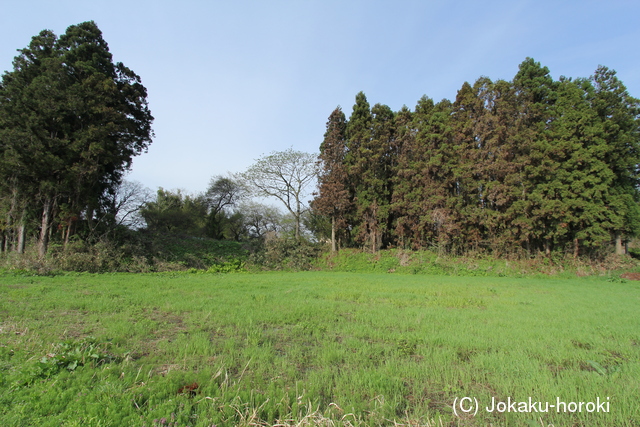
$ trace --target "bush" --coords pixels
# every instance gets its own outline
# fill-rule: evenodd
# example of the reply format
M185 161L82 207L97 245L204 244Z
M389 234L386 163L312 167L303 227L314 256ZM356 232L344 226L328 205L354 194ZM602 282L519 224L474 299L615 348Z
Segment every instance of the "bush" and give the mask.
M55 246L50 248L49 257L53 260L52 264L56 270L98 273L102 272L119 271L125 271L125 261L124 254L116 245L109 242L98 242L94 245L90 245L83 242L74 242L69 244L65 247L61 246Z
M264 247L250 256L249 262L254 265L270 270L290 270L299 271L310 270L314 265L318 257L322 251L322 245L302 240L297 240L290 238L275 238L269 240L264 243Z

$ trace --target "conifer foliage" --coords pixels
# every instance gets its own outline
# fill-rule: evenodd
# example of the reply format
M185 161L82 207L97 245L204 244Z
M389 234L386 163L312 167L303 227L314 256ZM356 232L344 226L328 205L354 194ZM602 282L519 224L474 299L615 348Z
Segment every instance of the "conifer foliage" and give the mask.
M640 101L630 96L614 71L600 66L591 78L552 78L547 68L527 57L512 81L479 78L474 84L464 82L453 103L447 100L437 103L424 96L412 111L405 107L396 113L380 103L371 108L363 92L358 93L352 113L347 122L339 108L330 116L319 160L322 171L314 207L332 220L335 235L343 236L342 244L362 247L374 251L386 247L429 248L458 253L481 249L498 253L566 252L574 255L606 253L611 247L621 254L623 242L640 233Z
M331 114L327 123L327 128L323 142L320 147L320 153L319 157L321 165L318 175L319 184L319 192L313 202L312 207L320 213L331 219L331 237L332 251L337 251L337 239L342 237L336 235L337 229L344 230L346 226L346 215L351 205L349 190L347 186L348 179L345 162L346 148L346 118L339 106Z
M31 39L31 43L13 60L13 71L4 73L0 87L0 190L4 220L3 248L14 246L19 251L24 249L25 234L30 230L37 234L40 255L44 255L54 228L65 242L82 226L91 229L95 217L105 218L106 200L120 183L133 158L147 149L152 137L152 118L147 103L147 93L138 75L121 63L115 63L100 30L93 21L70 26L60 38L47 29Z

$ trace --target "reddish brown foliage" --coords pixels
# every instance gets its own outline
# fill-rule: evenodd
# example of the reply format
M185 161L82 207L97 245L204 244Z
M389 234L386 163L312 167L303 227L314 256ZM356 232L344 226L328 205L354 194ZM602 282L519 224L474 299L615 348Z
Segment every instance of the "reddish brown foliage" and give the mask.
M187 394L191 396L195 396L196 392L196 391L199 387L199 386L195 381L194 383L187 385L184 386L178 389L178 394Z

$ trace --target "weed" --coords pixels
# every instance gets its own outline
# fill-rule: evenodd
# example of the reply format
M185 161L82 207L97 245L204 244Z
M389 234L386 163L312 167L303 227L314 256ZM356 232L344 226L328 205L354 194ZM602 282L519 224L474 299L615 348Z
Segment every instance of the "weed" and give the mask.
M77 341L71 340L67 340L58 344L54 345L52 351L45 355L29 369L24 372L24 377L16 383L28 386L39 379L51 377L63 370L70 371L74 371L79 367L88 365L94 368L102 364L121 361L124 358L108 352L109 343L99 343L92 337L88 337Z

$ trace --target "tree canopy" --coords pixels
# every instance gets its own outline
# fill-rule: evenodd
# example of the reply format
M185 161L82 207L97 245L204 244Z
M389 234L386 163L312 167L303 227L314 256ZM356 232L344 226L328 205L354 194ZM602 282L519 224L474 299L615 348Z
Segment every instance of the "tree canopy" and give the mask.
M290 149L280 152L274 152L257 160L241 176L245 182L245 186L257 197L274 197L280 201L294 218L295 222L295 239L300 238L302 216L306 209L306 198L310 193L316 178L316 160L314 155Z
M638 203L640 199L640 102L629 95L614 71L602 66L589 78L552 80L547 68L527 57L511 82L480 77L474 84L464 82L453 103L445 99L437 104L424 96L412 111L405 107L396 113L380 103L371 108L363 92L357 93L351 117L345 121L338 109L331 114L319 157L321 174L314 206L338 225L333 234L349 236L345 243L375 250L386 247L433 248L454 252L484 249L497 253L566 251L576 256L582 253L594 253L615 243L617 252L621 252L622 242L638 235L640 222Z
M92 222L95 212L107 208L103 199L119 185L133 158L147 149L153 137L151 126L153 118L148 107L146 91L138 75L121 63L115 63L100 30L93 21L70 26L60 38L47 29L32 38L31 42L13 61L13 71L4 73L0 87L0 173L3 177L1 190L6 212L5 241L18 229L24 234L27 219L39 216L39 249L41 256L46 252L52 224L56 223L67 241L76 230L79 222Z

